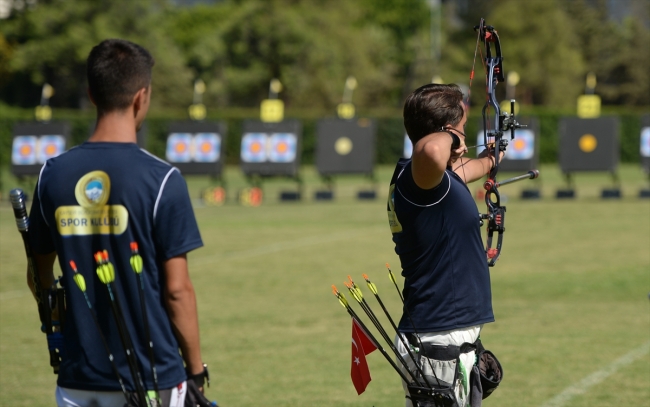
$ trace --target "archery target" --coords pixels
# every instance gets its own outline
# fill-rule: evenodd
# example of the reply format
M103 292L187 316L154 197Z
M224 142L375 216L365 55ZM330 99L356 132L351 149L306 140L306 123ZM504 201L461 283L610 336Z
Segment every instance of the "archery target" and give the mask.
M37 159L39 163L43 163L47 160L51 158L55 157L59 155L65 151L65 140L62 136L58 135L45 135L40 137L37 147Z
M192 157L192 135L189 133L173 133L169 135L167 143L166 156L167 160L173 163L186 163L191 161Z
M241 158L243 162L252 163L256 163L265 162L267 159L267 144L268 138L265 133L245 133L242 139L241 150Z
M499 165L499 168L504 171L526 171L537 167L539 159L539 123L537 119L533 117L522 117L519 122L527 127L515 129L515 139L510 138L510 131L504 132L503 139L508 141L508 145L504 156ZM481 122L477 133L476 142L477 147L475 152L477 156L485 150L485 146L484 135ZM488 137L487 143L494 143L494 137Z
M18 136L14 138L12 148L12 163L15 165L30 165L37 164L37 144L38 138L35 136Z
M650 114L642 116L641 121L640 144L641 165L644 170L647 174L650 174Z
M196 162L206 163L215 162L219 160L221 146L221 139L219 135L215 133L199 133L193 136L193 157Z
M535 147L535 135L531 130L523 129L515 129L515 139L510 141L505 155L507 159L514 160L527 160L533 158Z
M362 118L354 120L343 120L335 118L328 118L317 121L316 138L316 166L319 173L324 176L339 174L371 174L373 170L375 151L376 125L374 121L366 118Z
M508 143L504 159L513 160L529 160L533 158L535 153L535 135L533 131L526 129L515 129L515 137L514 141L507 137ZM485 148L483 137L483 131L479 131L477 137L477 154L479 154L486 149ZM488 144L494 142L494 137L488 137Z
M586 119L571 117L560 119L559 128L559 141L558 156L561 169L565 173L585 171L606 171L613 172L617 169L620 157L619 138L619 119L615 117L604 117L592 119Z
M269 139L269 146L268 157L269 161L277 163L287 163L292 162L295 160L297 148L297 139L295 135L290 133L273 133Z
M641 132L641 134L640 153L642 157L650 157L650 127L644 127Z
M413 151L413 145L410 139L407 134L405 134L404 139L403 154L403 158L411 158Z
M225 124L213 122L182 121L169 124L166 151L166 159L176 167L184 174L207 174L218 177L222 172L223 162L225 158L225 146L226 140L223 135L227 133Z
M13 135L11 159L12 165L12 173L17 176L30 175L37 175L40 173L42 166L48 159L56 157L65 152L69 139L70 129L68 123L64 122L48 123L29 123L16 123L13 128Z
M254 120L244 120L242 128L242 136L240 152L240 166L245 175L257 175L265 177L272 176L284 176L295 177L299 170L300 161L301 137L302 125L296 120L287 120L275 123L271 123Z

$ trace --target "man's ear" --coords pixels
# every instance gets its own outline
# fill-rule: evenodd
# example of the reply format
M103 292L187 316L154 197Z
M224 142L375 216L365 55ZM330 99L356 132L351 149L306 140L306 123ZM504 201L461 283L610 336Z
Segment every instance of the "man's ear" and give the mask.
M142 88L134 95L132 104L133 106L134 118L138 113L143 107L146 104L148 88Z
M89 88L87 88L87 92L89 99L94 106L96 107L96 104L91 93Z

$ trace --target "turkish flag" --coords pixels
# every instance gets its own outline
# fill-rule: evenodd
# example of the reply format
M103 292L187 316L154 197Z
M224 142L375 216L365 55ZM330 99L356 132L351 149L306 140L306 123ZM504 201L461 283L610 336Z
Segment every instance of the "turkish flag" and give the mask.
M358 395L362 394L371 380L371 378L365 355L366 356L378 348L376 346L356 320L353 317L352 322L352 351L351 374L351 378Z

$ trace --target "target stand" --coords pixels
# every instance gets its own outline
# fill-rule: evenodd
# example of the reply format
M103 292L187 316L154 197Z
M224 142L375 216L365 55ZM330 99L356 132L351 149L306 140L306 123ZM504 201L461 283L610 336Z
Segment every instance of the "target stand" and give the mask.
M250 198L256 202L262 199L262 180L271 177L288 177L296 183L296 189L291 191L280 191L279 201L301 201L303 184L299 174L300 159L302 144L301 138L302 134L302 124L297 120L287 120L276 122L264 122L256 120L244 120L243 125L243 134L241 142L240 159L240 166L251 187L240 192L240 201L243 205Z
M326 189L316 190L314 198L318 200L333 200L335 193L335 177L342 175L363 175L370 179L371 189L357 191L357 198L361 200L376 199L376 181L374 175L375 143L376 137L376 124L374 120L363 118L342 119L334 118L328 118L317 121L316 166Z
M573 174L580 172L593 172L600 171L609 173L613 182L613 187L603 188L601 192L601 199L616 199L621 198L620 180L617 171L620 156L619 147L619 121L617 117L605 117L589 119L572 117L561 119L559 126L559 163L567 183L567 188L558 190L555 195L557 199L573 198L576 196L573 179Z

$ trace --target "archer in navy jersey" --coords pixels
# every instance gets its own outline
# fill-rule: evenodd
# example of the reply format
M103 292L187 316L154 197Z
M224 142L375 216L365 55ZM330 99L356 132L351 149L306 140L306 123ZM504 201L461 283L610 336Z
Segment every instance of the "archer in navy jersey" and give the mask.
M469 160L463 157L466 152L464 128L467 118L461 90L455 85L428 84L416 89L407 99L404 106L404 125L413 145L412 158L399 160L390 183L387 210L396 253L400 259L404 281L404 310L398 329L402 333L395 338L395 345L404 359L411 359L404 345L408 342L443 347L475 343L484 324L494 321L488 265L480 233L480 216L475 202L466 184L479 179L486 174L494 163L485 150L477 159ZM448 386L453 389L458 407L466 406L469 399L467 388L461 385L461 377L467 380L475 360L475 351L466 347L455 362L459 367L458 374L449 378ZM421 358L430 359L432 372L425 374L442 376L445 372L440 368L445 362L433 358L432 354L422 354ZM413 406L407 384L403 382L406 398L406 407ZM404 374L418 375L403 368Z
M30 214L30 240L41 286L49 288L54 280L53 265L58 258L67 299L62 324L63 344L55 399L59 407L87 406L108 407L127 405L147 406L155 399L163 407L183 406L185 402L203 407L213 405L203 396L203 385L208 373L201 357L196 297L187 266L187 253L203 245L184 179L178 170L137 146L136 135L148 112L151 96L151 73L154 61L148 51L136 44L123 40L104 40L92 49L87 60L87 73L90 99L97 106L97 124L88 141L45 163L40 173ZM94 255L103 251L114 268L114 278L111 282L109 269L100 269ZM88 303L75 278L74 269L84 277ZM130 264L135 249L142 258L142 267Z
M68 261L73 260L85 278L89 298L128 388L134 390L118 336L110 333L118 331L112 316L106 289L95 274L96 266L93 254L98 251L107 250L116 272L115 286L122 301L127 328L133 339L137 356L145 373L150 371L139 301L138 282L130 264L130 242L137 242L142 257L148 315L151 332L155 345L155 363L161 388L173 387L184 381L186 376L171 325L163 304L161 287L165 286L162 262L200 247L202 243L187 191L186 183L177 169L142 150L136 144L95 142L83 144L47 162L41 172L34 196L30 220L33 249L39 253L57 252L67 298L65 341L58 382L61 387L89 390L116 390L120 389L95 329L82 293L75 285ZM152 379L145 374L147 387L153 389Z

